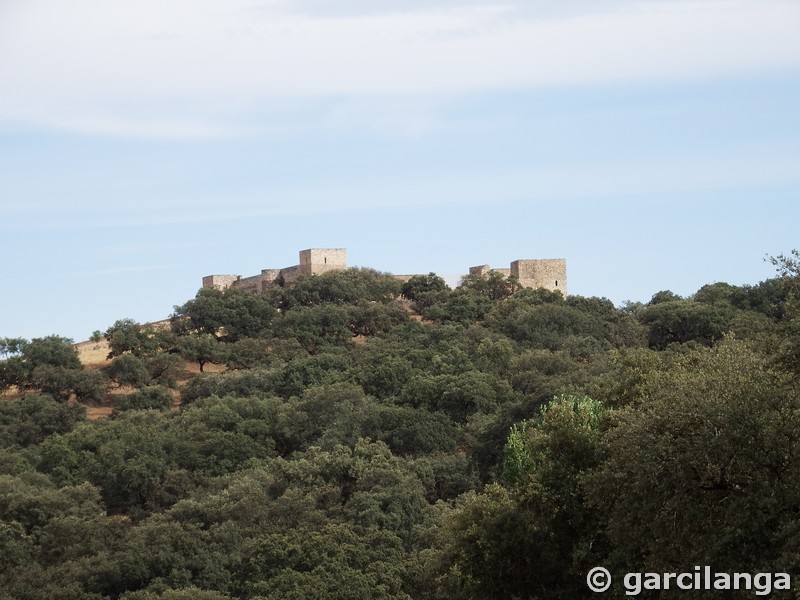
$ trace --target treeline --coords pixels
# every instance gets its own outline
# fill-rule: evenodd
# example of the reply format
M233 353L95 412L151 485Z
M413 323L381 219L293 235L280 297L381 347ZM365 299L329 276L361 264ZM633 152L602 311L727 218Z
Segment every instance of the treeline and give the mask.
M155 329L124 318L94 337L108 340L111 361L103 371L84 370L69 339L0 340L0 386L23 397L0 402L0 598L17 600L190 599L554 599L587 598L586 572L604 565L613 573L692 571L695 565L710 565L717 571L800 573L800 416L797 387L800 370L799 256L775 258L780 276L753 286L709 284L688 298L660 291L647 303L616 307L608 300L526 289L497 274L467 277L455 291L433 274L401 283L373 270L355 269L308 278L258 296L235 290L204 289L174 312L169 328ZM111 388L117 400L112 418L88 422L81 404L101 401ZM178 386L186 362L218 366ZM619 584L607 593L626 597ZM676 591L647 592L666 598ZM779 590L770 597L797 597Z

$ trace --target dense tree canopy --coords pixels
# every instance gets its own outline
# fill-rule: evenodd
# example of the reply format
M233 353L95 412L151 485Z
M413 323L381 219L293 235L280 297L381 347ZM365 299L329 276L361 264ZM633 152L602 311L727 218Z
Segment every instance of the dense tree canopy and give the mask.
M176 309L168 327L121 319L92 338L109 344L110 360L102 369L84 368L71 341L58 336L0 341L0 600L356 599L587 599L586 574L593 566L606 566L618 581L625 572L691 572L696 565L713 565L717 571L800 572L800 310L800 259L796 253L775 258L779 277L750 286L713 282L685 297L661 290L647 302L616 306L607 299L520 288L517 281L497 273L469 276L454 290L433 273L401 281L370 269L347 269L272 287L261 294L205 289ZM85 404L109 405L108 418L87 420ZM722 597L719 592L699 590L695 597ZM620 583L610 597L627 597ZM797 598L777 589L773 598ZM743 591L723 597L752 597Z

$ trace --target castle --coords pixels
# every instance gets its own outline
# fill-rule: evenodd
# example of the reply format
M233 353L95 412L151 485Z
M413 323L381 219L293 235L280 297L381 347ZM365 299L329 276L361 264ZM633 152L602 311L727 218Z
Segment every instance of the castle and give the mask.
M534 289L543 288L552 291L561 291L566 298L567 292L566 259L560 258L556 259L519 259L510 263L510 268L493 269L486 265L473 266L469 268L469 275L484 275L491 271L498 272L507 277L512 276L518 279L521 286Z
M328 272L347 269L345 248L314 248L299 251L299 265L276 269L263 269L259 274L244 278L239 275L211 275L203 277L202 283L204 288L226 289L231 288L242 288L258 294L262 293L277 281L281 281L285 284L291 284L301 275L316 275ZM505 276L515 276L523 287L534 288L543 288L553 291L559 290L565 297L567 293L566 259L519 259L510 263L510 268L493 269L486 265L469 267L469 275L485 275L491 271L498 272ZM410 279L410 275L396 276L404 280Z

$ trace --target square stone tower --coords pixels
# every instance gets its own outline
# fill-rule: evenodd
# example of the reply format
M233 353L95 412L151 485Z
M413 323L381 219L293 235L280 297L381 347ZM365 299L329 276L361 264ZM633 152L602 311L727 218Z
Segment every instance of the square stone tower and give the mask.
M560 291L565 298L567 294L566 259L560 258L558 259L522 259L511 262L511 275L517 277L522 286L532 288L543 288L553 291Z
M208 276L204 276L202 280L202 286L205 288L214 288L220 290L224 290L236 284L241 278L239 275L210 275Z
M346 249L342 248L316 248L303 250L299 252L299 263L300 273L304 275L317 275L331 271L345 270L347 268L346 259Z

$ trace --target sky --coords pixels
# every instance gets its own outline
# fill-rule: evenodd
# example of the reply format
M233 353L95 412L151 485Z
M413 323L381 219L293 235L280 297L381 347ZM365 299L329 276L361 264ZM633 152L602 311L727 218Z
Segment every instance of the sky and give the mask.
M4 250L0 270L0 337L38 337L55 333L81 341L123 317L145 322L162 319L195 295L205 274L257 274L261 269L297 265L299 250L314 247L347 247L349 264L402 274L435 272L452 280L476 264L504 267L519 258L567 258L569 293L610 298L616 304L647 300L660 289L688 296L707 283L755 284L776 274L766 258L800 247L800 2L794 0L155 0L0 0L0 236Z

